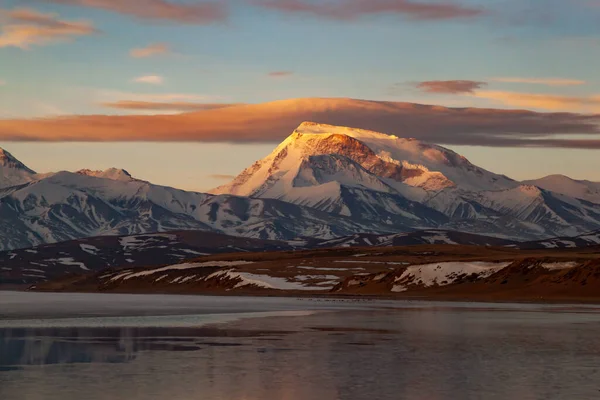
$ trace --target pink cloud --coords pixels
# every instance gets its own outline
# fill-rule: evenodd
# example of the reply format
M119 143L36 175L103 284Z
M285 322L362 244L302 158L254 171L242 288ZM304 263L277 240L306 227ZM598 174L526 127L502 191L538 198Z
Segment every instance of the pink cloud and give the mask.
M416 83L415 86L419 89L427 93L448 94L457 94L474 93L476 90L488 85L484 82L465 80L448 80L446 81L425 81Z
M263 7L281 12L305 14L336 20L354 20L364 15L375 14L398 14L414 20L443 20L476 17L484 13L483 9L459 5L449 1L427 2L408 0L353 0L339 1L281 0L255 0L254 3Z
M146 20L156 20L169 21L184 24L208 24L225 21L228 16L228 11L224 1L216 1L196 2L189 4L165 0L47 0L47 2L80 6L101 9L127 15Z
M165 54L169 52L169 46L165 43L155 43L142 48L135 48L130 51L130 56L134 58L145 58L153 56Z
M51 43L70 40L78 36L82 36L91 35L98 32L90 22L86 21L68 21L59 19L57 15L51 13L45 14L32 9L24 8L9 10L0 10L0 16L4 23L0 37L0 47L15 47L23 49L28 49L34 45L46 45Z
M141 76L134 79L134 82L141 83L159 85L163 83L164 82L164 78L160 76L156 75L144 75L146 76Z
M173 115L139 115L117 116L98 115L32 119L10 119L0 120L0 141L182 141L256 143L278 142L288 136L300 123L307 121L369 129L405 137L413 137L435 143L450 145L512 146L534 146L584 148L600 148L600 115L590 115L560 112L546 113L516 110L466 108L451 108L399 102L390 102L344 99L311 98L288 100L259 104L237 105L209 110ZM589 139L581 139L581 135L588 135Z
M267 76L275 78L286 77L290 76L294 74L292 71L274 71L267 74L269 75Z
M533 78L511 77L497 77L491 79L492 81L506 83L514 83L533 84L551 86L577 86L586 84L586 81L574 79L556 78Z
M206 110L209 110L237 105L240 104L214 103L201 103L177 101L165 102L142 101L130 100L121 100L121 101L101 103L104 107L116 109L127 110L150 111L176 111L180 112Z
M512 107L522 107L561 111L600 113L600 96L571 96L552 94L546 94L499 91L480 91L473 94L475 97L487 99L499 102Z

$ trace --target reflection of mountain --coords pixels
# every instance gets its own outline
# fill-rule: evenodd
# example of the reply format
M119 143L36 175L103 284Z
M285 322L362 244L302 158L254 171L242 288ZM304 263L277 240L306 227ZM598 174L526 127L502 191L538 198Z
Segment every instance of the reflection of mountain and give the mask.
M100 337L91 330L59 329L0 329L0 368L25 366L30 365L68 364L81 363L121 363L130 361L135 358L135 353L139 346L135 338L118 331L106 331L107 335Z
M29 366L16 371L0 372L0 399L5 400L19 399L36 400L145 400L149 399L188 400L250 400L477 399L597 399L600 355L598 343L598 315L591 309L566 310L562 307L541 307L530 305L451 305L447 307L422 303L383 311L353 309L349 312L318 313L298 318L261 318L239 321L225 330L205 328L76 329L0 330L0 358L3 364L7 350L24 337L27 345L10 352L11 362ZM65 353L58 361L71 364L39 368L20 360L35 360L38 355L35 342L42 337L45 344ZM130 362L105 363L113 357ZM96 359L92 364L80 364ZM199 351L181 351L194 348Z

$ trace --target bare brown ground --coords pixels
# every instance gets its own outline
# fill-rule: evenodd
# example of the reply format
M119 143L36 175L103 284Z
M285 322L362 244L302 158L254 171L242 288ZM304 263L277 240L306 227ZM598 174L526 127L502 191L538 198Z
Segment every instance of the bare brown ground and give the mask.
M107 276L107 272L84 275L72 275L36 286L35 290L52 291L188 294L335 297L369 299L437 300L452 301L587 303L600 303L600 248L543 250L522 250L473 246L439 245L422 245L386 248L355 248L273 252L241 253L204 257L196 261L250 261L254 263L235 267L235 271L284 278L291 280L300 275L315 277L302 282L310 286L317 284L333 274L343 283L328 291L289 291L265 289L250 287L235 288L237 282L224 280L207 282L201 279L220 269L215 267L168 271L168 278L156 282L156 275L114 282L102 277ZM450 261L505 261L513 264L488 278L472 281L467 278L455 284L430 288L412 287L407 292L395 293L391 292L395 278L410 264L425 264ZM576 261L577 267L565 270L548 270L535 266L542 262L561 262ZM194 275L200 278L181 284L170 284L175 278ZM349 280L360 280L360 285L348 286ZM385 275L384 279L377 280L373 277Z

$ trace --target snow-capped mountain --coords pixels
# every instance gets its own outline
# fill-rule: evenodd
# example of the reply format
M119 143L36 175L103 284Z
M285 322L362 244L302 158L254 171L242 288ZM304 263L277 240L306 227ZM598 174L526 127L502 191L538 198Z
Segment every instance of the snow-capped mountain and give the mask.
M600 229L600 202L594 202L591 183L576 182L578 191L583 184L592 195L586 197L571 188L560 190L547 186L545 179L540 185L520 183L478 167L454 152L436 145L364 130L304 122L268 156L244 171L230 183L215 189L210 194L190 192L157 185L132 177L127 171L114 168L103 171L86 171L37 174L7 152L0 152L0 249L6 250L101 235L127 235L180 230L198 230L260 239L291 240L302 238L330 239L359 233L385 235L421 230L442 229L491 236L512 240L538 240L550 237L573 236Z
M247 198L227 195L219 196L185 191L161 186L111 173L106 177L98 177L80 173L60 172L30 182L0 190L0 249L6 250L93 236L134 234L180 230L201 230L262 239L294 239L300 237L318 237L329 238L351 234L358 231L379 232L389 232L393 230L378 222L362 221L276 200Z
M99 170L93 170L85 169L77 171L78 174L88 176L100 178L104 178L113 180L124 181L130 181L134 180L130 173L123 169L111 168L103 171Z
M26 166L7 151L1 148L0 149L0 189L28 182L35 180L36 172Z
M577 199L571 196L519 183L505 176L492 173L472 164L464 157L452 151L436 145L365 130L311 123L303 123L267 157L257 162L229 183L210 191L214 193L278 199L338 214L365 219L383 221L392 227L400 228L398 224L416 229L431 228L443 228L515 239L529 240L562 235L574 235L600 227L600 204Z
M301 192L302 188L323 185L331 182L385 192L401 192L413 197L425 196L426 192L454 187L466 190L485 190L504 189L516 186L516 182L504 176L495 174L475 166L466 159L452 151L436 145L365 130L306 122L301 125L268 156L244 171L230 183L210 191L217 194L227 193L244 196L256 196L276 198L295 197L289 192Z
M543 178L522 182L525 184L531 185L554 192L595 203L600 203L600 182L593 182L585 180L575 180L563 175L551 175Z

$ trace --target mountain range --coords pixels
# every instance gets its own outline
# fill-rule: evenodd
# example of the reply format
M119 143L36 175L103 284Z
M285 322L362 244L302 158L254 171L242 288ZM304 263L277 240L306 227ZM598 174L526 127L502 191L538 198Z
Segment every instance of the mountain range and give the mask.
M306 238L332 239L357 234L376 234L383 235L431 229L442 229L479 234L512 240L538 240L552 237L580 235L600 228L600 183L578 181L562 176L552 176L533 181L519 182L476 166L459 154L437 145L365 130L306 122L302 124L268 156L252 165L229 183L206 193L189 192L153 184L133 177L122 169L38 174L6 151L0 151L0 248L7 250L94 236L139 234L180 230L192 230L271 240L292 240Z

